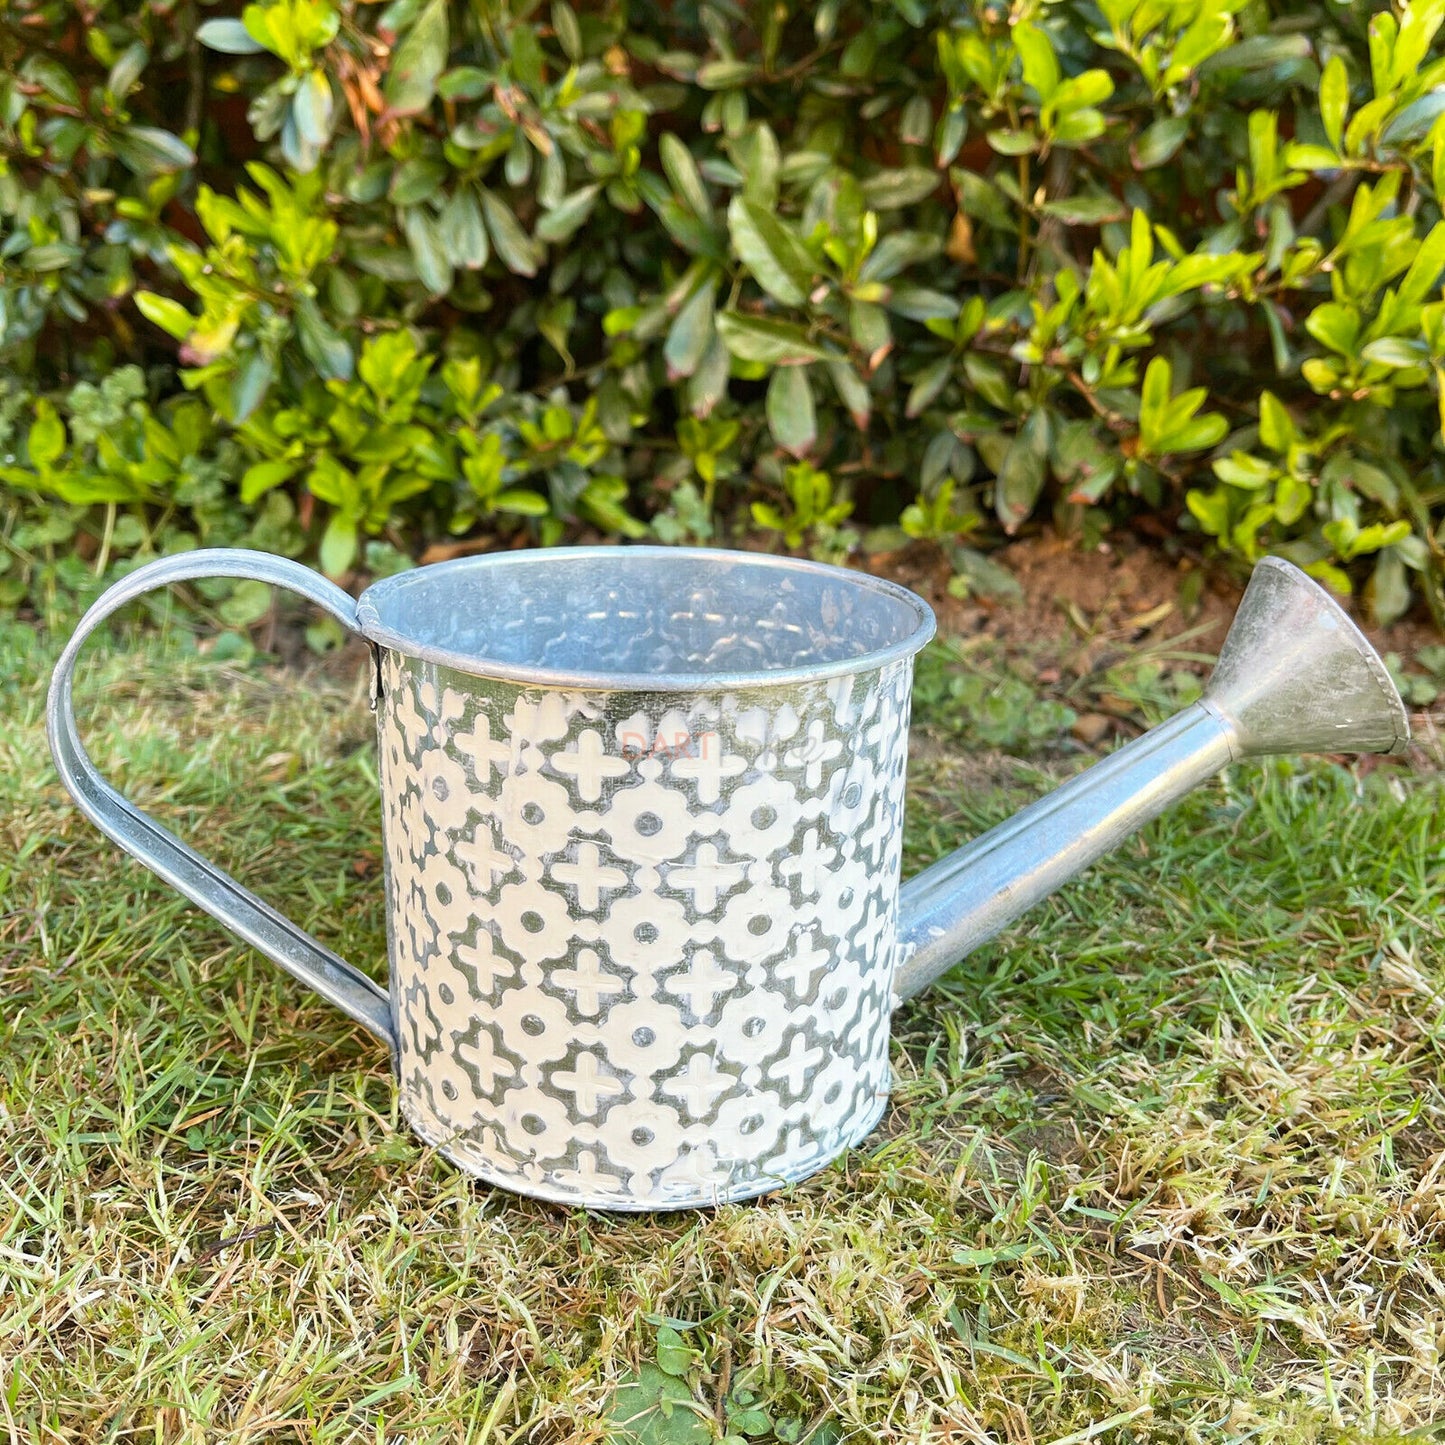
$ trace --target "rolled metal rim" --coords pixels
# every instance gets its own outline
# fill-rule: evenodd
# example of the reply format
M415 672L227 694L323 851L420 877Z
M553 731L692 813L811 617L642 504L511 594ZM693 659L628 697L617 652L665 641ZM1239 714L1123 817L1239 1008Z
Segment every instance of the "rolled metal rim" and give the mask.
M727 549L637 545L607 545L528 549L480 554L409 570L378 581L365 590L357 604L357 628L370 642L399 654L466 674L519 684L565 689L666 693L703 693L786 686L872 671L917 654L933 637L937 627L933 611L921 597L899 584L863 572L788 556ZM607 560L625 569L633 559L682 566L701 561L737 565L780 574L810 574L904 606L912 612L912 627L891 643L854 656L813 663L731 671L681 672L582 670L523 664L455 650L421 641L383 619L383 609L423 574L436 581L442 573L477 574L514 566L553 566Z

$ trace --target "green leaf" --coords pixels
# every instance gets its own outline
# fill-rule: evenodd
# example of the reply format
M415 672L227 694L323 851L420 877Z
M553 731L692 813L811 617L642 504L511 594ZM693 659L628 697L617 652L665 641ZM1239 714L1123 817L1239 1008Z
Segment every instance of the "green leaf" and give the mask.
M714 1436L706 1414L696 1405L685 1383L667 1374L652 1363L643 1364L637 1375L620 1385L607 1412L610 1445L710 1445Z
M1360 316L1353 306L1343 303L1331 302L1315 307L1305 320L1306 329L1312 337L1331 350L1347 357L1355 356L1360 326Z
M305 141L313 147L322 147L330 139L334 113L334 99L330 84L324 72L318 68L312 68L299 84L292 103L292 109L298 130Z
M1260 438L1266 447L1279 454L1284 454L1298 439L1297 432L1289 412L1273 393L1264 390L1260 398Z
M749 62L733 60L717 60L701 65L696 74L696 83L705 90L725 90L737 88L748 84L758 73L757 67Z
M773 372L766 396L766 413L770 431L778 445L797 458L806 454L816 441L817 433L814 401L807 368L803 366L779 367Z
M490 254L490 246L476 193L470 185L459 185L447 201L437 221L438 240L452 266L475 270L485 266Z
M1328 147L1291 142L1285 149L1285 165L1292 169L1313 172L1338 170L1342 163L1341 157Z
M950 354L936 359L923 368L916 378L908 397L904 414L910 419L916 418L932 403L952 375L953 358Z
M144 70L149 60L149 52L144 44L137 42L126 48L114 63L107 78L106 87L116 98L124 98L131 92Z
M683 249L693 255L705 255L721 260L724 254L725 242L721 240L714 224L700 221L693 212L670 194L656 209L658 217L671 238Z
M1336 53L1326 65L1321 76L1319 105L1322 122L1330 144L1337 153L1341 152L1344 127L1350 96L1348 73L1344 59Z
M531 25L520 23L520 18L509 25L508 31L511 53L511 75L524 87L530 89L540 89L545 82L546 58L535 28Z
M1079 147L1101 136L1106 128L1105 116L1100 111L1092 107L1085 107L1062 115L1057 119L1049 133L1054 143L1067 147Z
M809 339L802 327L790 323L733 312L722 312L716 319L717 328L732 355L741 360L779 366L792 366L829 359L828 353Z
M403 212L402 225L416 269L417 277L432 296L440 295L450 290L453 280L452 263L442 242L437 222L423 207L412 207Z
M1397 86L1415 74L1425 59L1431 43L1445 18L1445 7L1436 0L1415 0L1412 4L1402 7L1402 16L1398 34L1394 42L1390 64L1390 83Z
M349 259L360 271L392 282L403 283L416 280L416 269L409 252L398 247L394 244L370 243L352 240L347 244L346 251Z
M1006 531L1012 533L1032 512L1041 494L1046 476L1045 465L1049 450L1050 430L1047 413L1040 407L1032 412L1009 447L998 473L995 488L995 510Z
M419 16L393 55L383 88L384 97L389 109L399 115L415 114L427 108L435 95L437 83L446 65L449 47L448 0L432 0Z
M185 341L194 327L196 318L178 301L149 291L138 291L135 296L137 308L145 318L177 340Z
M1190 119L1187 115L1164 117L1152 123L1140 135L1132 148L1132 162L1136 170L1148 170L1159 166L1173 158L1188 135Z
M1398 509L1400 502L1399 488L1389 474L1349 452L1336 452L1325 466L1322 475L1322 482L1329 487L1348 489L1380 504L1392 512Z
M329 577L337 578L348 572L356 557L359 546L356 525L339 511L332 514L324 531L318 554L322 569Z
M929 143L933 127L932 107L927 96L917 93L904 104L899 119L899 139L904 145L923 146Z
M743 182L742 194L751 202L770 210L777 202L781 160L780 147L774 132L765 122L751 124L732 144L733 158Z
M178 137L167 131L153 127L127 126L113 133L110 139L116 154L129 169L141 177L168 174L187 169L196 164L195 152Z
M393 204L399 207L411 206L429 200L437 194L449 172L448 166L441 160L417 156L401 163L393 172L388 189L388 197Z
M735 1430L747 1437L756 1437L767 1433L773 1429L772 1417L765 1411L756 1407L729 1412L728 1425L730 1430Z
M1013 411L1016 405L1017 392L997 363L977 352L971 351L964 354L964 370L969 384L990 405L1005 413Z
M1429 348L1423 340L1408 340L1402 337L1386 337L1366 345L1360 353L1362 360L1396 369L1428 366L1430 362Z
M356 484L349 471L329 452L319 454L306 480L307 490L316 498L346 512L351 511L355 500Z
M839 398L847 409L856 427L862 432L868 428L871 412L871 399L868 385L847 361L829 361L828 366L829 374Z
M242 580L234 585L230 595L217 610L221 620L231 627L241 629L249 627L269 613L272 605L272 591L269 584L255 580Z
M478 100L491 91L494 81L490 72L475 66L457 66L446 71L438 81L437 92L444 100Z
M892 289L886 305L887 311L921 322L955 320L959 311L959 303L956 298L945 293L923 287L899 286Z
M1108 72L1101 69L1091 69L1062 82L1053 96L1053 104L1060 112L1073 111L1094 107L1113 95L1114 83Z
M1075 195L1047 202L1041 207L1044 213L1058 218L1069 225L1086 225L1095 226L1123 218L1127 213L1124 203L1114 196L1101 193Z
M1024 81L1036 91L1042 101L1048 101L1060 84L1059 65L1048 37L1037 27L1029 23L1021 23L1014 26L1013 41L1020 57Z
M268 492L288 480L298 469L299 463L293 460L280 459L257 462L248 468L241 478L240 493L242 503L252 505Z
M882 211L897 209L923 201L939 190L943 177L942 173L929 167L912 167L880 171L862 182L864 202L872 209Z
M1228 457L1217 459L1213 464L1213 470L1220 480L1231 486L1245 490L1259 490L1270 484L1277 475L1276 468L1267 461L1237 450Z
M1029 130L1000 129L987 132L986 139L990 147L1001 155L1014 156L1030 153L1038 149L1040 139Z
M1155 356L1147 366L1141 393L1139 423L1141 435L1156 435L1164 430L1167 425L1167 414L1172 390L1172 367L1167 359Z
M506 202L491 189L482 189L481 202L488 229L498 254L507 268L516 274L529 277L535 276L541 261L537 246L527 234Z
M1313 499L1313 490L1307 481L1290 476L1281 476L1276 486L1274 501L1276 517L1284 525L1291 526L1303 516Z
M199 26L196 33L197 39L208 48L227 54L242 55L264 53L265 49L247 30L244 24L238 19L209 19Z
M934 259L942 249L941 236L928 231L905 230L892 232L882 237L868 256L859 272L860 282L875 282L890 281L911 267ZM951 314L956 314L957 306L954 302Z
M289 39L283 40L278 37L272 23L273 18L265 3L250 3L243 8L241 19L242 26L261 48L290 62L295 49L292 27L288 26Z
M1312 51L1311 36L1300 34L1264 34L1252 36L1205 58L1198 66L1200 74L1213 74L1233 70L1262 70L1289 66L1293 63L1310 59Z
M1394 549L1387 549L1378 555L1371 583L1370 596L1371 609L1378 625L1385 626L1399 619L1409 608L1411 593L1401 558Z
M664 347L664 356L670 381L692 376L712 342L715 334L714 323L715 285L710 276L697 288L680 309L669 330Z
M686 1344L679 1330L664 1324L658 1329L656 1355L659 1368L671 1377L684 1378L697 1359L697 1352Z
M665 172L673 190L700 220L708 221L712 220L712 208L702 177L688 148L676 135L669 132L662 135L659 142L659 155Z
M728 206L729 231L735 251L763 290L785 305L800 306L805 302L815 268L811 256L792 232L769 212L736 194Z
M354 369L354 358L350 346L325 320L315 300L310 297L302 297L298 302L295 314L298 338L304 353L322 378L329 380L350 380Z
M49 470L66 451L66 429L52 404L45 399L36 403L36 416L28 434L27 448L31 464L42 470Z
M1300 373L1317 393L1327 394L1334 390L1341 379L1341 373L1337 365L1315 356L1304 360L1300 365Z
M547 515L550 510L549 502L538 493L522 488L508 488L498 493L492 500L493 510L512 514L539 518Z
M713 338L687 385L686 404L693 416L707 417L727 393L730 366L730 353L715 328Z
M84 253L80 247L59 242L51 242L30 248L22 253L25 267L38 273L64 269L81 259Z
M956 158L967 136L968 124L967 112L956 102L941 117L935 129L934 142L934 161L940 168L950 165Z
M246 420L261 403L275 376L275 367L270 358L260 351L253 351L233 377L229 391L229 420L238 425Z
M584 51L581 29L576 12L565 0L554 0L551 10L552 30L567 59L575 64L583 59Z
M580 514L611 533L627 537L637 538L648 534L647 526L629 514L625 506L628 494L627 483L623 477L602 475L589 482L577 498L577 509Z
M1016 1241L994 1247L978 1248L962 1248L954 1251L953 1258L955 1262L974 1268L986 1268L1001 1263L1013 1262L1028 1255L1034 1247L1026 1241Z
M535 230L537 239L549 243L561 242L571 237L586 221L592 212L602 188L600 182L584 187L565 197L538 219Z
M1013 214L1008 200L996 185L983 176L962 167L955 167L950 172L950 180L957 192L961 210L967 215L996 227L1007 228L1013 223Z
M1206 534L1223 538L1230 530L1230 503L1228 491L1221 487L1208 492L1192 489L1188 491L1185 498L1188 509Z
M63 63L38 51L30 54L21 67L21 78L28 83L38 85L49 96L63 105L77 109L82 106L82 98L77 82Z
M1399 287L1398 300L1406 305L1416 305L1425 301L1435 288L1445 266L1445 222L1437 222L1424 237Z
M1213 447L1227 435L1229 429L1227 420L1220 414L1206 414L1175 425L1162 438L1163 445L1162 450L1181 453Z

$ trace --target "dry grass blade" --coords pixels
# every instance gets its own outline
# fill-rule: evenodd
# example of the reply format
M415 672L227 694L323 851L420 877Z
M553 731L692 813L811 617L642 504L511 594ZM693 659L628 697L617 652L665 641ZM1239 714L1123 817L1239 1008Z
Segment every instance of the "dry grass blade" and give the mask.
M399 1125L386 1061L365 1036L116 855L65 801L44 756L40 718L48 648L16 644L0 717L0 976L4 1081L0 1088L0 1423L13 1441L584 1441L605 1439L620 1386L666 1377L698 1406L697 1428L758 1441L990 1442L1297 1441L1404 1437L1445 1414L1445 980L1441 964L1445 791L1439 776L1285 763L1236 771L1206 788L900 1016L892 1112L868 1143L790 1194L702 1215L619 1219L556 1210L479 1187L436 1159ZM87 687L97 760L154 810L346 956L381 970L385 950L368 715L346 680L234 674L152 643L94 664ZM935 745L913 769L909 848L915 864L1002 816L1042 783Z

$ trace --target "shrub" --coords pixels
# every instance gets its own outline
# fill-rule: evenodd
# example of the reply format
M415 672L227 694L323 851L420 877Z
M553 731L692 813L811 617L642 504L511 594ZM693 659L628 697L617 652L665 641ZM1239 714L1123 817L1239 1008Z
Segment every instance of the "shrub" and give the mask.
M1438 284L1445 264L1445 62L1434 53L1445 0L1399 8L1261 0L890 0L649 7L444 0L268 0L243 6L15 0L4 24L0 89L0 353L38 397L13 409L11 543L44 493L105 542L94 557L157 545L159 518L205 515L172 475L199 456L239 519L288 497L299 540L335 575L352 568L368 535L398 543L481 528L558 540L584 529L678 541L725 538L750 525L839 554L859 540L930 538L977 576L977 543L1044 514L1089 536L1140 507L1242 561L1281 552L1342 591L1362 580L1376 617L1390 621L1419 593L1445 625L1445 307ZM118 477L109 445L60 428L56 393L101 380L118 361L147 367Z

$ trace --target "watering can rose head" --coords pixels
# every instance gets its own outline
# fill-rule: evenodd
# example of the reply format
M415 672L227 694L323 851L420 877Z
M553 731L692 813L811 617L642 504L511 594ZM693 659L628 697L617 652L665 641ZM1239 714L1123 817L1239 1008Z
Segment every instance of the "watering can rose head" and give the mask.
M190 898L378 1035L392 1052L404 1115L422 1138L473 1175L545 1199L624 1210L696 1206L753 1196L808 1175L872 1129L886 1102L891 1011L1173 800L1231 761L1254 753L1399 751L1409 738L1404 709L1378 657L1336 604L1292 566L1270 559L1258 567L1202 701L900 887L902 817L912 659L935 630L928 606L901 586L788 557L633 546L489 554L404 573L374 584L359 601L289 560L240 551L197 552L149 564L116 585L89 612L57 665L48 713L52 749L65 784L100 828ZM78 740L71 703L72 666L85 637L117 607L148 589L199 576L249 577L292 588L357 630L373 645L387 880L389 989L383 990L162 829L99 778Z

